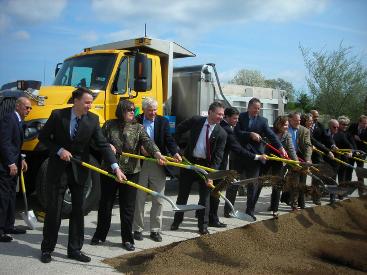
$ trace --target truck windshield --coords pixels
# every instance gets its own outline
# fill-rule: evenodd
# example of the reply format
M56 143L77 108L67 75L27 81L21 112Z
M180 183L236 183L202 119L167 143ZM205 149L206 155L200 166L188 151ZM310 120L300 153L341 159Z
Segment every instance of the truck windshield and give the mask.
M56 77L52 85L57 86L62 86L85 87L92 90L105 90L109 78L116 58L118 54L107 53L105 54L96 54L84 55L72 58L65 60Z

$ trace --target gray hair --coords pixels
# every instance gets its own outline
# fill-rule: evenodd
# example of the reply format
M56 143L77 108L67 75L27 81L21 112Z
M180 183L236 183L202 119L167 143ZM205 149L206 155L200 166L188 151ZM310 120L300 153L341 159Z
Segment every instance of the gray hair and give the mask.
M156 100L152 97L146 97L142 102L142 108L145 109L146 109L148 105L154 108L154 107L157 108L158 106L158 104Z
M289 111L288 118L290 121L295 115L299 115L300 114L298 110L294 110L290 112Z
M328 123L328 127L329 126L333 123L335 123L335 122L339 124L339 122L335 119L330 119Z
M350 119L346 116L340 116L339 115L338 120L340 124L345 124L343 123L349 124L350 123Z

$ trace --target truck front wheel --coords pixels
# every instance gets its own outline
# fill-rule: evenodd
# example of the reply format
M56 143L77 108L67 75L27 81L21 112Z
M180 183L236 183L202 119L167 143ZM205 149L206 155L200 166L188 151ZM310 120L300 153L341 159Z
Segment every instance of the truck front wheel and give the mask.
M100 187L100 177L99 173L95 171L91 171L91 180L88 184L88 189L86 194L86 198L84 210L84 214L86 215L96 206L100 199L101 188ZM49 159L47 158L42 164L38 172L36 180L36 187L37 197L40 203L43 207L47 209L46 174ZM62 217L67 219L72 209L71 196L70 191L68 188L65 193L62 208ZM92 156L90 156L90 164L99 168L100 166L96 159Z

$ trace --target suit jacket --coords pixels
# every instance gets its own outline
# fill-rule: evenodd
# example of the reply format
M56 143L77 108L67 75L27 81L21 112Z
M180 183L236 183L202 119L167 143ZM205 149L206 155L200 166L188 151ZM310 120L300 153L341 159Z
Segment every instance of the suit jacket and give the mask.
M255 117L250 130L249 125L249 116L248 112L244 112L239 115L239 121L234 128L234 132L242 147L248 149L248 150L252 149L253 152L257 154L263 154L263 148L261 142L257 142L253 140L250 136L251 132L255 132L261 136L264 133L268 138L273 146L277 149L283 147L278 138L270 128L268 125L268 121L266 118L259 116L259 115Z
M334 140L336 146L341 149L353 149L353 148L352 144L348 141L343 131L338 131L334 134L333 139ZM324 160L330 164L334 169L336 171L339 169L340 165L340 163L336 161L331 161L328 157L324 156ZM343 158L341 157L343 156L339 154L335 154L335 157L339 159ZM329 130L328 133L329 135Z
M250 159L254 159L255 158L255 154L243 148L236 139L235 135L232 129L228 123L226 121L222 120L219 125L224 129L227 134L227 139L224 151L222 163L220 165L219 170L225 170L227 166L228 160L228 156L231 150L232 151L238 155L242 155L242 156Z
M298 151L302 154L303 158L303 160L307 161L311 161L312 150L312 146L310 136L310 131L306 128L304 126L300 125L297 131L296 141L297 143Z
M345 130L347 131L344 131L345 136L348 141L349 141L353 148L353 149L357 150L358 149L356 143L356 139L355 141L354 136L349 130ZM340 128L339 131L341 131Z
M17 116L13 110L12 112L5 115L0 119L0 170L6 174L9 174L9 165L13 164L13 163L17 165L19 172L22 158L21 155L21 148L23 144L23 133L20 128L20 124Z
M330 150L327 148L320 142L315 139L311 133L311 144L321 151L327 155L330 153Z
M39 135L39 141L43 143L50 152L49 155L49 162L47 172L47 181L58 181L65 170L69 162L62 160L57 153L62 147L71 153L73 157L87 163L89 162L90 143L92 138L99 149L106 162L110 164L117 162L108 142L106 140L101 131L98 116L90 112L82 116L75 138L71 141L70 132L70 128L71 108L53 110L50 116ZM72 162L73 171L76 181L81 185L86 185L90 177L90 169Z
M367 129L363 130L362 129L362 133L359 136L362 141L355 141L356 143L357 149L366 152L367 150L367 145L363 143L363 141L367 141ZM356 123L352 123L349 127L348 130L352 135L354 140L354 135L358 135L358 127L359 123L358 122L354 122Z
M178 153L177 145L171 133L169 124L169 120L165 117L158 115L157 114L154 120L154 141L157 146L162 154L163 155L167 155L167 150L172 155L176 155L174 154ZM138 123L143 124L143 122L144 114L140 114L136 116ZM171 174L172 175L174 175L174 171L173 166L167 165L166 168Z
M318 122L316 123L315 124L314 129L312 135L315 140L322 143L323 144L328 148L330 148L335 144L332 138L327 133L325 127L322 123Z
M174 138L177 144L178 144L181 137L183 133L190 130L189 140L185 149L184 155L191 163L193 159L192 155L199 137L202 129L207 118L195 115L179 124L176 128ZM227 134L222 128L219 124L214 128L209 140L210 144L211 162L206 165L213 169L218 170L221 163L223 159L224 150L226 143L227 138Z

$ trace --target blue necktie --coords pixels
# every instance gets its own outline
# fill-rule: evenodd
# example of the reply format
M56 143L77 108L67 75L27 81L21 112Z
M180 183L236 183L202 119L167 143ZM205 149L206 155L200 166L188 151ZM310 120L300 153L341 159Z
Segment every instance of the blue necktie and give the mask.
M75 137L79 126L79 124L81 120L81 118L80 117L76 117L76 121L73 134L72 141Z
M254 120L254 118L250 118L249 123L249 131L251 128L252 124Z
M22 122L22 121L19 122L20 126L20 134L23 135Z

